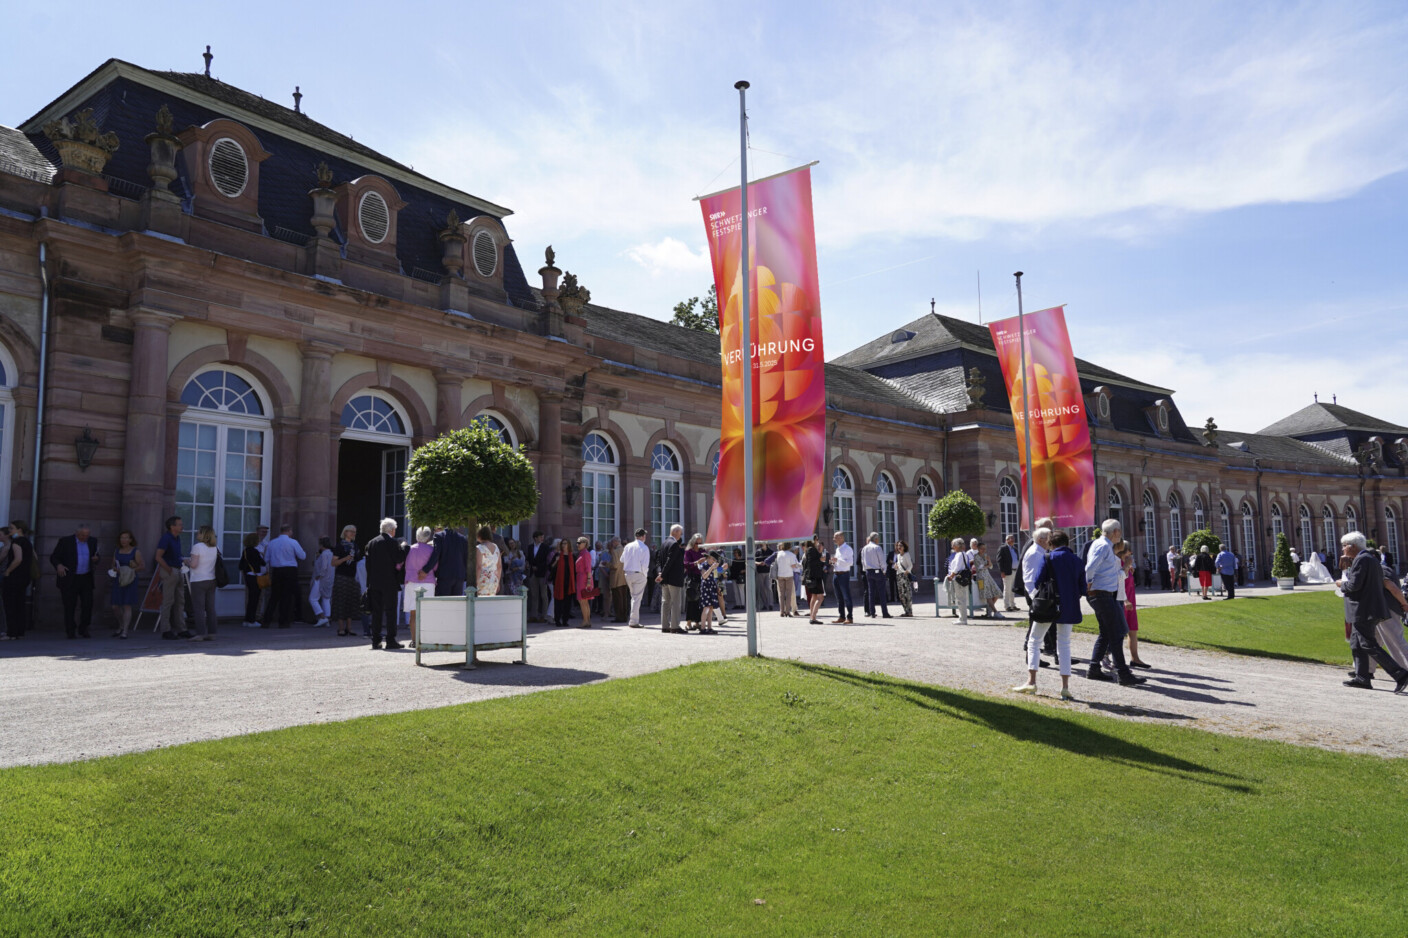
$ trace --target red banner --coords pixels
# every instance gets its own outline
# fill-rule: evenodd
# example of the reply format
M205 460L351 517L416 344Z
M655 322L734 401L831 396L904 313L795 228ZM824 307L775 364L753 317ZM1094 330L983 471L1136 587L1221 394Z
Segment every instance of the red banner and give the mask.
M742 237L741 190L737 188L700 199L719 301L723 383L720 457L707 539L712 545L745 541L743 382L746 373L752 384L755 534L759 541L791 540L811 535L815 530L825 477L825 401L823 345L809 168L804 168L749 184L750 298L751 367L745 370L741 345L742 278L740 268Z
M1026 498L1026 430L1023 409L1023 386L1027 388L1027 407L1031 421L1032 461L1032 495L1036 518L1051 516L1057 527L1086 526L1093 524L1096 494L1090 436L1084 399L1061 306L1026 314L1023 318L1026 342L1026 376L1023 372L1021 335L1016 317L990 324L990 329L1005 381L1013 416L1022 471L1022 527L1031 531L1031 507Z

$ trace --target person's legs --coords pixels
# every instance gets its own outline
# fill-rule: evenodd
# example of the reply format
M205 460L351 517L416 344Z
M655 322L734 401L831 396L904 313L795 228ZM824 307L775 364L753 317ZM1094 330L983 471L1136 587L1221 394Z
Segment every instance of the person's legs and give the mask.
M1235 575L1225 574L1221 574L1221 578L1225 594L1225 598L1230 600L1235 598Z
M640 627L641 604L643 600L647 576L643 573L633 572L626 574L627 586L629 593L629 602L628 625L632 627Z
M75 616L75 612L77 601L77 592L72 584L73 576L72 573L61 581L60 589L63 611L65 632L68 638L75 638L77 634L77 626ZM24 571L16 571L17 575Z
M684 597L684 587L662 584L661 589L661 628L663 632L674 632L680 629L679 623Z
M897 578L896 585L899 602L902 606L904 616L912 616L912 585L908 575L902 574Z
M864 612L867 617L872 617L876 614L870 572L862 569L857 580L857 587L862 593L862 603Z
M835 573L834 580L838 610L838 621L844 621L853 618L853 604L850 589L850 571Z
M1108 595L1096 595L1088 598L1096 615L1100 631L1096 651L1092 654L1091 672L1098 676L1100 672L1100 661L1105 653L1110 654L1117 676L1121 682L1139 681L1130 670L1124 656L1123 643L1126 627L1121 609L1115 599Z
M1016 611L1015 592L1016 571L1012 573L1008 574L1003 577L1003 589L1004 611Z
M246 594L244 620L246 624L257 621L257 614L260 590L258 583L257 576L249 574L244 574L243 578Z
M1397 684L1401 685L1408 680L1408 671L1398 665L1383 647L1378 643L1376 626L1354 624L1354 637L1358 637L1358 647L1355 654L1357 669L1359 673L1355 680L1368 680L1367 674L1372 674L1372 667L1368 662L1370 658L1379 665Z

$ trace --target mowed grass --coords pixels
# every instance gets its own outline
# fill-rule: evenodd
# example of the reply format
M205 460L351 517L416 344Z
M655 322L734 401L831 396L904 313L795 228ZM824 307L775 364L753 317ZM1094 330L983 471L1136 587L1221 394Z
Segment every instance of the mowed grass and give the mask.
M1408 761L1341 754L1110 718L1032 701L1009 701L824 667L760 659L696 665L628 680L441 709L298 728L91 762L0 771L0 932L6 935L357 936L466 935L1401 935L1408 920Z
M1230 601L1194 601L1187 605L1139 608L1139 642L1224 651L1237 654L1347 665L1350 661L1349 645L1344 636L1343 599L1326 590L1265 597L1242 596ZM1088 613L1078 631L1097 632L1094 616Z

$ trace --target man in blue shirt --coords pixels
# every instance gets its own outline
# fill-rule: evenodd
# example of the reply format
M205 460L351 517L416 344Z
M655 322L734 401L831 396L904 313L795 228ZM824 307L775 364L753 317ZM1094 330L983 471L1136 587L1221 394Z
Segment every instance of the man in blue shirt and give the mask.
M298 598L298 563L306 558L304 550L291 536L291 525L281 525L280 535L269 542L265 552L265 557L270 569L271 581L271 593L262 627L268 629L276 608L279 620L278 629L289 628L295 614Z
M1227 600L1235 599L1235 576L1237 571L1238 563L1236 556L1232 553L1227 544L1223 544L1214 561L1215 567L1221 578Z
M1100 664L1106 653L1111 654L1118 681L1121 685L1135 685L1145 683L1145 679L1135 676L1129 667L1124 656L1123 643L1127 628L1119 593L1124 574L1122 564L1115 551L1114 543L1122 539L1121 524L1112 518L1101 525L1102 536L1093 541L1085 569L1088 601L1096 615L1100 634L1096 640L1087 677L1094 680L1108 679Z
M185 580L182 574L182 551L181 536L183 529L183 519L178 515L167 518L165 524L166 530L158 542L154 555L161 592L161 600L158 623L158 627L165 626L162 632L162 638L168 640L192 638L192 634L185 628Z

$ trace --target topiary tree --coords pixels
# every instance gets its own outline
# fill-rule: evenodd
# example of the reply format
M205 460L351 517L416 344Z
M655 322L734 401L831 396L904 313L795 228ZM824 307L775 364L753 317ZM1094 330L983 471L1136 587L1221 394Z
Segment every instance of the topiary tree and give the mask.
M1207 546L1211 554L1216 555L1221 549L1221 539L1209 529L1199 529L1191 532L1185 539L1182 546L1183 553L1191 555L1199 553L1202 546Z
M1298 572L1291 558L1289 543L1285 533L1277 533L1271 573L1274 578L1295 578Z
M416 449L410 458L405 484L407 515L413 525L469 528L471 540L479 524L496 528L517 523L534 514L540 498L533 469L525 454L502 441L498 432L477 422L468 427L444 434ZM467 567L467 581L474 584L476 550L470 549Z
M929 537L947 544L955 537L980 537L987 529L986 518L978 504L962 490L953 490L942 497L933 505L928 518Z

